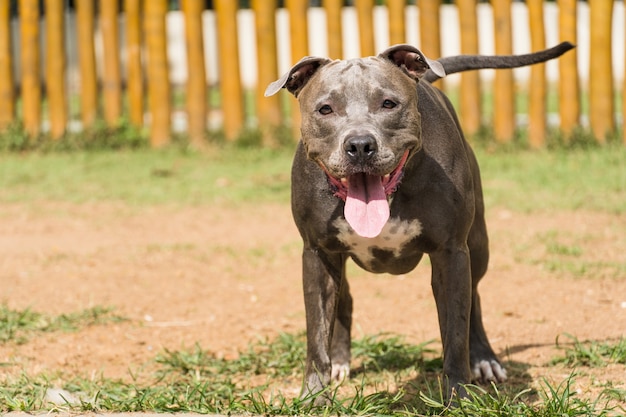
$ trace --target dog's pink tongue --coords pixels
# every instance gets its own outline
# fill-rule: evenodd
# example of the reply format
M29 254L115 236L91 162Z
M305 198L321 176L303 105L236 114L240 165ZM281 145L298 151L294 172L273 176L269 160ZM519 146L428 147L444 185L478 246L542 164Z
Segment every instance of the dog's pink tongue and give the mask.
M357 234L361 236L370 238L378 236L386 223L390 214L385 192L381 181L381 177L364 174L356 174L348 177L348 189L344 212L344 217Z

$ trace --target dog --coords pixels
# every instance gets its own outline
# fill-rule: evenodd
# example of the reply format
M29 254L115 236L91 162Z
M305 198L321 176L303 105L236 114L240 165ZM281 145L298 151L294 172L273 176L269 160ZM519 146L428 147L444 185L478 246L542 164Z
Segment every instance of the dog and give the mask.
M282 77L268 86L264 95L271 96L284 87L298 99L302 116L301 135L292 166L292 213L303 242L303 286L306 315L307 353L302 398L315 398L315 404L324 404L329 398L319 394L334 380L342 380L349 376L352 300L345 271L346 260L350 258L363 269L375 273L405 274L414 269L426 252L432 264L432 288L437 308L443 352L443 369L447 399L466 395L463 385L475 381L505 381L508 375L490 344L483 326L478 284L487 269L489 253L481 180L477 161L462 131L454 109L447 97L429 83L454 72L486 68L513 68L541 62L558 57L575 46L565 41L553 48L526 55L495 56L463 55L432 60L411 45L396 45L374 57L346 60L334 60L318 57L304 57Z

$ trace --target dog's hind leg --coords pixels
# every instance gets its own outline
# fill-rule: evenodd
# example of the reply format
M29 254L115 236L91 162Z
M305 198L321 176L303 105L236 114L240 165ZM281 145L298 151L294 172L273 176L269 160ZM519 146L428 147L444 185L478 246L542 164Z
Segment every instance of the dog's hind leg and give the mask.
M472 300L470 320L470 363L473 379L481 382L506 380L506 372L498 360L489 342L483 325L480 298L477 287L479 282L486 272L489 259L488 237L484 215L484 207L480 177L477 164L473 154L470 150L470 164L474 164L475 216L468 238L468 245L470 253L470 257L472 280Z

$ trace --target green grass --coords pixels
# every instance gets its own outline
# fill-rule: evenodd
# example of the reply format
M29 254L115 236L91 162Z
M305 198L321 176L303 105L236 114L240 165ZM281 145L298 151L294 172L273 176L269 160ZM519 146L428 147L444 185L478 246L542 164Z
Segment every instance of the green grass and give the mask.
M197 346L187 350L159 352L154 359L152 376L135 377L128 381L89 376L66 379L63 374L9 377L0 380L0 412L18 411L117 412L182 412L268 415L350 415L547 416L587 416L618 415L625 411L626 391L608 388L593 399L581 398L572 387L575 381L573 374L557 385L542 380L536 389L526 383L484 387L468 385L469 398L460 401L456 408L450 408L442 398L440 379L441 361L439 353L425 345L410 345L397 336L383 335L369 336L353 341L353 361L356 365L354 375L342 385L329 388L327 394L331 400L330 405L313 409L297 396L305 353L304 335L283 334L272 340L263 340L253 343L235 359L224 359ZM46 401L46 393L53 388L61 390L67 401L54 404ZM522 376L512 367L512 379L522 380Z
M591 210L615 213L626 213L626 147L619 145L608 145L604 147L547 150L541 151L499 151L491 152L479 147L477 153L482 172L487 209L497 206L524 212L555 210Z
M0 343L13 342L19 344L25 343L33 337L40 333L45 332L66 331L64 332L77 331L87 326L96 325L102 325L114 322L124 321L124 318L114 314L112 308L98 306L74 313L64 314L57 316L51 316L36 312L29 309L21 310L14 310L4 304L0 306Z
M599 278L622 279L626 276L626 260L616 257L601 259L595 259L588 254L595 252L594 243L596 239L606 239L593 232L573 233L565 229L561 229L538 233L526 242L517 244L515 258L515 262L541 266L545 270L556 275L577 278Z
M220 203L237 203L250 201L277 202L287 202L289 198L289 169L292 152L267 150L256 148L241 149L235 147L199 153L172 148L160 151L144 149L129 151L88 151L20 154L10 153L0 154L0 202L31 203L53 201L80 203L99 201L120 202L132 205L150 205L169 204L196 205Z
M566 333L563 337L570 342L563 345L558 337L557 340L557 346L564 351L563 355L552 360L551 364L564 364L570 367L580 366L601 367L611 364L617 364L626 365L626 336L614 341L587 341L581 342L574 336Z
M275 202L285 203L289 201L291 147L272 150L253 147L242 148L235 146L217 145L204 152L195 152L174 147L159 151L146 149L61 152L0 153L0 203L37 203L55 201L78 203L98 201L120 202L132 205L197 205L223 203L229 204ZM523 212L554 210L592 210L616 213L626 213L626 148L617 144L600 147L530 151L521 149L493 151L481 146L477 146L477 155L481 166L487 208L500 207Z

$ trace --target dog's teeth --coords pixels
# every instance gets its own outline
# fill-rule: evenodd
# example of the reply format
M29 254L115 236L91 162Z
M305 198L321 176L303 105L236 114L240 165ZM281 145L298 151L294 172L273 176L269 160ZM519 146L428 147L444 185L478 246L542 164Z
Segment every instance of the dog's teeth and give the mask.
M346 177L342 177L344 178L340 178L342 179L340 180L342 184L347 186L348 185L348 181Z

